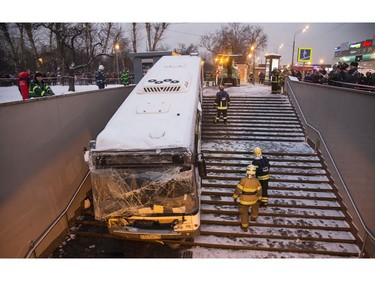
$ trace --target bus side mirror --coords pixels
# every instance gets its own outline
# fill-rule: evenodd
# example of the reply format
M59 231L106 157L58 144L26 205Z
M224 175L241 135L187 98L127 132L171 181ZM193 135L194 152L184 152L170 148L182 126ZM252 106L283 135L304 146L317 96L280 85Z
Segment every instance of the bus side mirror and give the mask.
M201 153L200 152L197 156L197 163L199 174L201 178L206 178L207 176L207 172L206 163L204 157L205 156Z

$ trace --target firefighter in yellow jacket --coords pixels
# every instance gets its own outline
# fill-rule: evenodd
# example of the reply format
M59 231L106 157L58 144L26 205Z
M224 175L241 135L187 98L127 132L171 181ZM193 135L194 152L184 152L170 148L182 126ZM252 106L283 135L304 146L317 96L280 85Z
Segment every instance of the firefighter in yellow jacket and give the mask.
M256 166L252 165L247 166L246 174L247 176L241 179L239 183L236 187L233 196L236 203L239 196L239 210L241 217L241 229L246 232L249 226L249 215L248 217L249 208L251 208L251 220L254 221L256 220L258 216L259 206L258 201L261 201L261 193L262 195L261 185L259 181L256 177Z

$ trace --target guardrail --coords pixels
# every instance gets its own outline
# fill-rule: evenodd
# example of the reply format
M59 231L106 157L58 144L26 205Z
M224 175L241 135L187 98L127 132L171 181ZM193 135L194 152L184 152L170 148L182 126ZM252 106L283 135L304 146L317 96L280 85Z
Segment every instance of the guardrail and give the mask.
M77 85L95 85L96 81L95 77L87 77L73 76L75 77L69 76L58 76L56 77L44 77L44 79L43 79L48 85L53 86L59 85L64 86L69 85L69 81L70 79L74 79L74 84ZM11 78L0 78L0 87L4 87L17 85L18 78L13 77ZM107 84L123 84L121 80L121 78L110 77L106 77ZM131 84L133 79L129 79L129 83Z
M310 140L314 145L314 150L317 151L321 149L321 153L326 156L328 156L328 166L333 167L338 179L343 187L351 206L354 211L363 230L363 234L362 236L360 257L375 257L375 235L371 231L364 220L350 191L346 184L335 160L322 134L319 129L315 128L312 124L310 124L305 115L299 101L295 94L291 83L304 83L306 82L293 81L288 77L285 82L284 89L288 96L291 100L296 106L295 108L297 112L302 118L302 122L305 128L306 140ZM323 145L323 149L319 146L322 144Z
M26 255L25 254L25 258L30 258L33 253L35 258L37 255L35 252L38 247L48 235L62 219L66 219L67 230L69 234L69 218L67 214L68 210L71 208L72 204L76 198L77 194L81 191L81 189L88 177L90 173L89 171L88 171L77 189L65 208L61 213L52 223L41 235L36 241L31 241L30 244L30 248Z
M103 130L106 124L134 87L116 87L37 99L0 104L0 109L2 120L0 127L3 134L0 140L0 155L3 161L0 170L1 185L0 224L2 228L0 232L0 256L8 258L19 258L34 252L37 256L48 255L52 243L66 233L66 225L64 217L56 224L56 218L61 217L61 213L69 204L73 204L67 214L71 220L75 215L74 211L81 207L82 200L87 196L85 188L90 188L88 181L73 203L68 203L88 171L88 167L83 158L82 149ZM55 225L48 236L46 230ZM31 118L39 122L24 122ZM18 231L21 224L23 231ZM25 146L25 138L29 140Z

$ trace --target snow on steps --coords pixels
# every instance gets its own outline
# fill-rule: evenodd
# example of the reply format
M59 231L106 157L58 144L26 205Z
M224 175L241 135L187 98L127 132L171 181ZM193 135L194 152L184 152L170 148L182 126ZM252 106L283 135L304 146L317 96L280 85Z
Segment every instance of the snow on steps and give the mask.
M305 142L301 125L288 100L285 96L266 94L248 94L231 97L231 106L228 112L228 125L213 123L216 111L212 108L215 89L204 96L203 109L202 148L207 164L208 176L202 183L201 204L201 235L197 237L191 250L194 258L322 258L357 257L360 250L357 245L343 208L339 202L331 181L318 156ZM249 232L243 232L240 227L240 218L237 205L233 201L232 196L235 186L244 175L245 169L252 159L251 152L254 146L260 146L272 165L269 186L269 207L259 209L259 218L255 221L250 221Z

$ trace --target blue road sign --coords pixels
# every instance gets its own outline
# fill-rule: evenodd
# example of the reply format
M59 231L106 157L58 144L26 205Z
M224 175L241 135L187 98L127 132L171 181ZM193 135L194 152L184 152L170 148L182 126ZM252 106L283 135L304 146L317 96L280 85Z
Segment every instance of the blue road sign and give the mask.
M312 62L312 48L308 48L303 47L299 48L298 49L298 56L297 61L300 62Z

